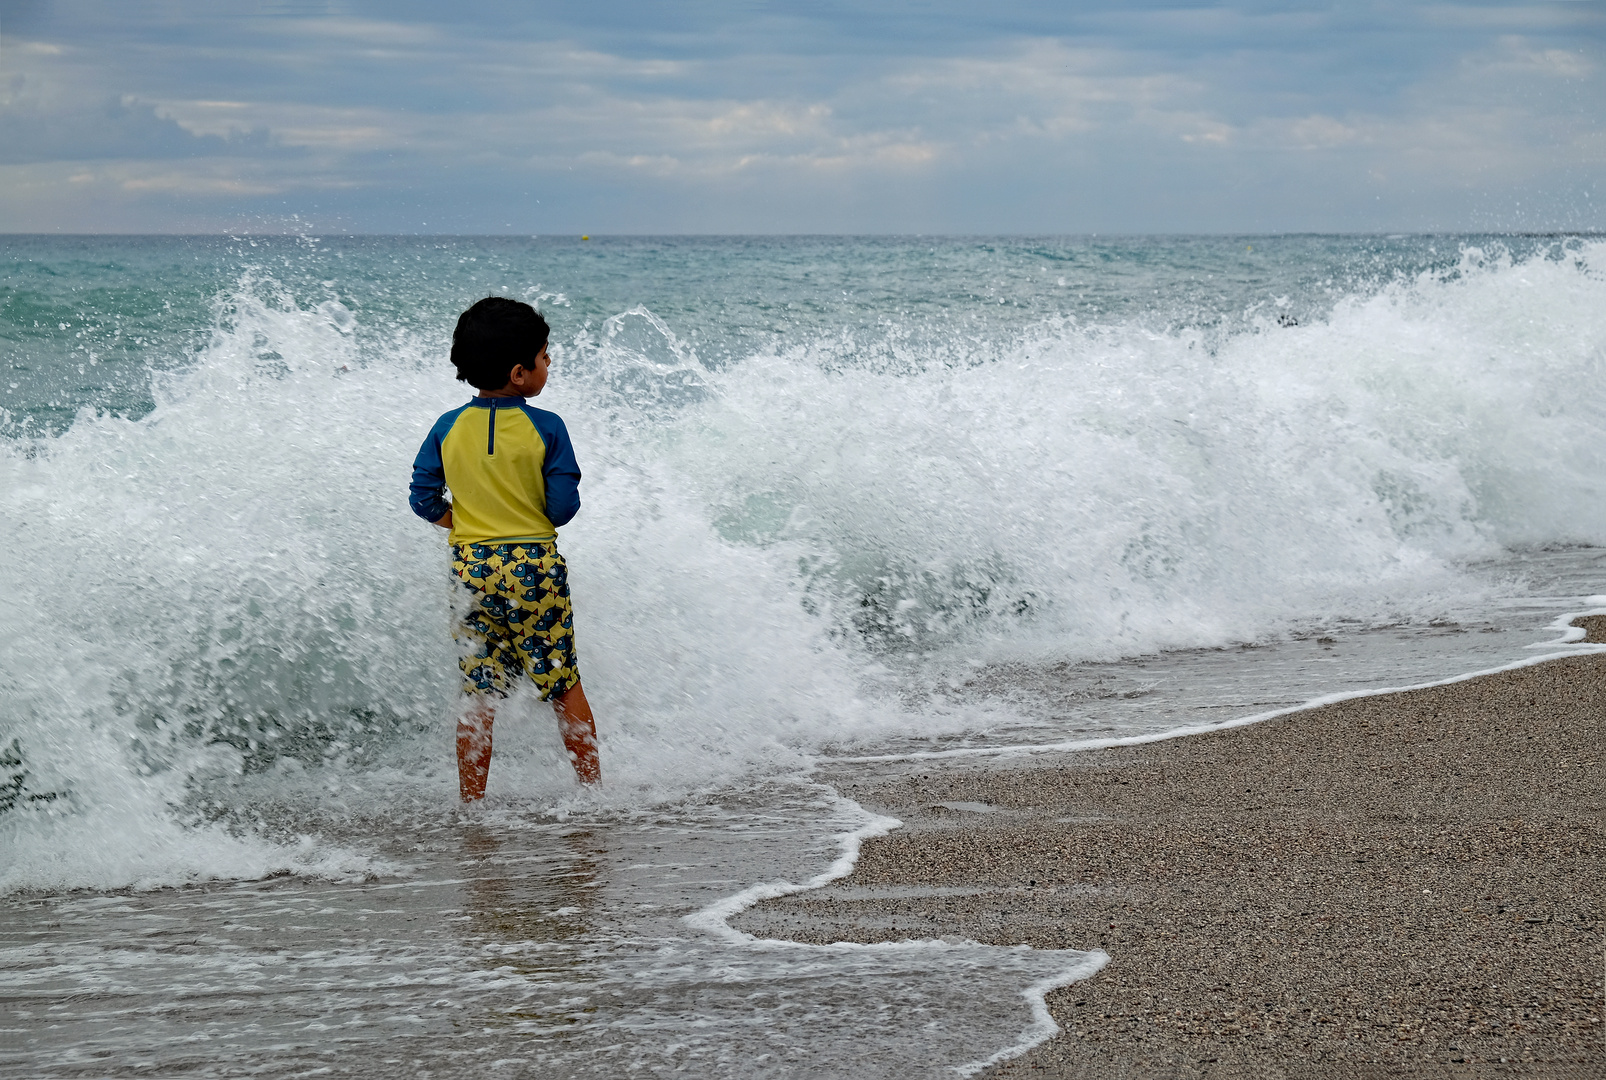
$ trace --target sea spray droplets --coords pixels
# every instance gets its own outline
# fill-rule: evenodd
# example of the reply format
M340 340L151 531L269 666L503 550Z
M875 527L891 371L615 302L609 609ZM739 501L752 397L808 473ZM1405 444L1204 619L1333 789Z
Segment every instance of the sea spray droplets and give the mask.
M573 571L581 665L601 722L612 800L639 806L802 762L817 748L905 731L952 732L987 720L955 711L911 715L881 690L926 686L985 658L1079 660L1271 636L1312 617L1411 618L1470 588L1456 561L1510 543L1606 539L1598 477L1606 284L1592 267L1606 252L1593 242L1521 260L1468 255L1448 272L1415 273L1329 301L1295 294L1296 326L1225 310L1215 320L1148 317L1133 292L1119 317L1049 311L1033 296L1013 321L958 305L962 282L911 277L882 289L878 315L818 303L812 322L777 300L770 343L705 363L690 341L756 342L726 333L745 284L709 301L628 299L585 328L584 298L554 314L558 360L542 404L567 418L585 471L583 515L561 537ZM473 290L399 273L309 252L309 286L250 272L218 296L213 324L194 362L157 380L154 411L137 419L84 412L58 437L0 447L0 480L13 497L0 576L8 712L0 743L19 739L37 790L70 793L51 835L14 829L6 839L45 880L108 884L287 865L283 850L248 840L260 804L315 805L332 813L450 801L448 712L455 687L440 536L405 510L406 469L430 420L466 396L443 359L445 327ZM544 705L515 700L491 790L552 806L572 797L568 770ZM497 270L512 292L535 286L590 295L544 266L525 281L511 260ZM197 816L237 858L179 842ZM53 878L48 850L87 860ZM141 843L161 870L138 871ZM443 313L427 333L416 311ZM943 313L914 323L919 303Z

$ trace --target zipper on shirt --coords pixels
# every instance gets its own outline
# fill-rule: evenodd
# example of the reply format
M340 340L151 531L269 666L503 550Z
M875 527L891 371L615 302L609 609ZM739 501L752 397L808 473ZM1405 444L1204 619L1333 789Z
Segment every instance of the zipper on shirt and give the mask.
M494 456L495 427L496 419L496 399L492 397L490 405L490 411L488 435L487 450L487 456Z

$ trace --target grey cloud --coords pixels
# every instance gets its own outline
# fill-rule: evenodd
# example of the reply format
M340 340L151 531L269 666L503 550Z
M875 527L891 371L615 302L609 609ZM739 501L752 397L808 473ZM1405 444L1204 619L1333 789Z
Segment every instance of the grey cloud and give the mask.
M0 107L0 164L23 164L57 161L86 161L116 159L162 160L219 156L253 156L286 153L264 128L225 136L192 134L174 120L160 116L153 105L113 98L92 109L53 110L23 102Z

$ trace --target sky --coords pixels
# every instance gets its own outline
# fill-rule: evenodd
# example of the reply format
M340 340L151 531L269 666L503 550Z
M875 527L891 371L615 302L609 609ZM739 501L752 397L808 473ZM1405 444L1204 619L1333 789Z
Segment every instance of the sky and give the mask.
M1225 233L1606 230L1606 1L1250 3L898 0L476 2L472 6L410 0L0 0L0 232L719 233Z

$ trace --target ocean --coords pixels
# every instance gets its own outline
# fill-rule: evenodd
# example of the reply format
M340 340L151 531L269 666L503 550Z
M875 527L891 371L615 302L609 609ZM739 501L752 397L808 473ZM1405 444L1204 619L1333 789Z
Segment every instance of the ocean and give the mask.
M972 1070L1052 1033L1041 992L1095 972L1104 954L981 945L958 938L822 947L753 939L725 921L747 904L848 873L860 841L897 825L835 792L818 770L974 757L1027 760L1038 751L1234 722L1333 693L1416 684L1567 651L1566 618L1606 602L1606 240L1564 236L532 238L529 237L0 237L0 764L0 1067L29 1076L400 1074L941 1076ZM456 684L444 541L405 501L412 458L435 416L468 398L445 357L456 313L490 293L534 302L553 324L551 383L537 403L565 417L584 473L581 514L560 535L571 570L581 671L598 718L605 786L578 791L547 706L516 696L502 716L486 805L458 806L451 720Z

